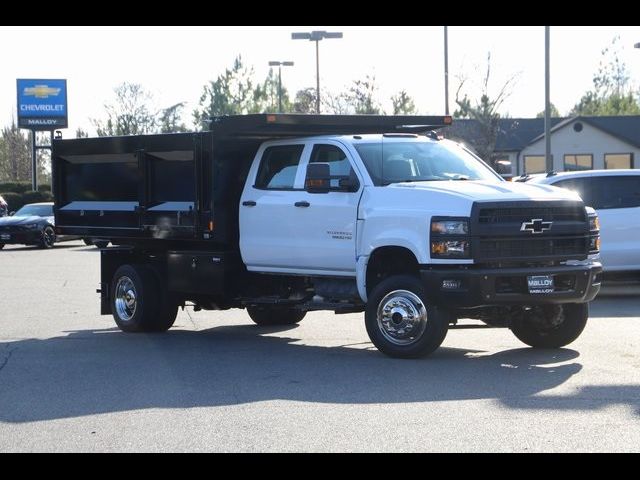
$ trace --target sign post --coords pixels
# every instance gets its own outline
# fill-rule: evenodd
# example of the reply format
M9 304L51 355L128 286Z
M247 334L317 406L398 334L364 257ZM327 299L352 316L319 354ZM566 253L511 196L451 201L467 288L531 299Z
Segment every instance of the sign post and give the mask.
M37 146L36 131L49 131L52 137L55 129L68 127L67 106L67 90L66 79L17 79L18 127L31 130L32 139L32 190L37 191L37 149L50 149L52 146Z

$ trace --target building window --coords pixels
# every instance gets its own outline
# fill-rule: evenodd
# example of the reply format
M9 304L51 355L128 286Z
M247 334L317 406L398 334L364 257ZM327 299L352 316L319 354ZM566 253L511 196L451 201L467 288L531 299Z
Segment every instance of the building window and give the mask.
M544 155L524 155L524 174L544 173L546 170L546 161Z
M564 156L564 170L567 171L585 170L589 170L593 168L593 155L589 154L569 154Z
M629 153L625 153L623 154L604 154L605 169L628 169L633 168L633 154Z

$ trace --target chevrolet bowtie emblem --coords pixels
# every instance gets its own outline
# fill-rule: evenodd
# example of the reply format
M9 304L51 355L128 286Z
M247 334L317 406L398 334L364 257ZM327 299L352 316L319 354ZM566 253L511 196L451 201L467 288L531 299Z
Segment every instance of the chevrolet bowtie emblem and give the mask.
M527 231L533 234L539 234L545 231L550 230L553 222L546 222L541 219L532 219L531 221L522 223L520 231Z
M37 98L47 98L50 96L57 96L60 92L61 88L53 88L46 85L36 85L32 87L28 87L24 88L24 96L34 96Z

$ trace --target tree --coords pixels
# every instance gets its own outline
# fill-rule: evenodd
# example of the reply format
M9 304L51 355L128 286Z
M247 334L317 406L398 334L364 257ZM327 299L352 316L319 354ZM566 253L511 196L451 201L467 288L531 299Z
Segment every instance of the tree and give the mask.
M152 97L140 84L124 82L114 89L115 97L113 102L104 106L107 116L106 120L91 120L96 128L98 136L112 136L146 134L154 132L157 122L157 114L151 110L150 105Z
M185 132L188 130L181 118L181 112L186 102L180 102L162 110L159 116L158 123L160 129L160 133L172 133Z
M254 113L260 111L261 102L265 95L262 88L254 88L254 82L253 78L254 72L252 67L246 67L243 63L240 55L235 58L232 69L226 69L224 73L218 76L216 80L212 81L205 85L199 103L199 107L192 113L197 129L202 128L207 121L215 116Z
M417 113L414 100L409 96L405 90L402 90L395 95L391 97L393 112L394 115L411 115Z
M571 111L570 115L635 115L640 114L640 104L633 92L628 69L620 57L619 36L616 36L608 47L602 50L598 69L593 78L593 88L585 93Z
M76 138L88 138L89 136L88 132L83 129L82 127L78 127L76 130Z
M336 94L330 91L324 91L321 99L322 111L329 114L342 115L353 113L353 107L351 104L351 100L348 94L341 92Z
M31 144L30 137L24 134L18 127L14 119L12 119L11 124L3 128L0 137L0 179L4 181L27 181L31 179Z
M550 103L550 116L553 117L561 117L561 116L556 106L552 103ZM542 111L536 114L536 118L544 118L545 116L545 110L542 110Z
M257 105L258 111L265 113L274 113L279 111L279 98L278 94L279 86L279 79L274 70L275 69L270 68L265 81L257 87L254 95ZM293 107L290 100L288 91L285 86L282 86L282 111L283 113L292 111Z
M296 113L313 114L317 113L316 108L316 89L311 87L310 87L297 91L294 101L293 106L293 112Z
M489 84L491 72L491 56L490 51L487 56L486 72L481 85L480 98L472 101L466 93L460 98L461 92L467 79L462 78L458 87L455 101L459 108L454 112L454 116L460 118L470 118L477 121L480 134L473 146L480 157L486 161L493 163L494 152L498 133L500 116L499 109L511 93L511 89L518 75L510 76L502 85L495 95L491 96Z
M347 96L352 107L356 114L379 114L384 113L379 103L376 98L378 88L375 81L375 76L367 75L364 80L355 80L349 90Z

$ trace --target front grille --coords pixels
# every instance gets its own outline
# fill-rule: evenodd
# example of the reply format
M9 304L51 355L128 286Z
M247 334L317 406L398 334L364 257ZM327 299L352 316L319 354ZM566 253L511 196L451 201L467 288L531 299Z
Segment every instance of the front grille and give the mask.
M12 226L9 226L0 228L0 234L11 234L22 233L30 230L30 229L24 226L16 225Z
M576 205L574 206L542 207L508 208L481 208L479 212L479 216L478 220L481 225L512 223L516 224L530 221L533 219L541 219L545 221L559 222L566 221L577 221L581 222L585 220L585 209L581 206Z
M546 261L559 262L571 259L585 259L589 252L589 232L588 219L583 203L574 201L515 201L513 202L496 202L476 203L473 208L471 229L473 238L472 242L473 258L478 262L493 262L497 261L524 262ZM538 218L545 223L546 228L541 231L535 231L528 227Z
M480 239L479 244L478 260L515 259L537 257L557 257L561 256L568 257L583 256L588 254L588 243L585 237L562 237L560 238L529 238L525 240L521 239L499 239L495 238L485 239Z

